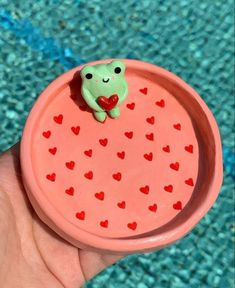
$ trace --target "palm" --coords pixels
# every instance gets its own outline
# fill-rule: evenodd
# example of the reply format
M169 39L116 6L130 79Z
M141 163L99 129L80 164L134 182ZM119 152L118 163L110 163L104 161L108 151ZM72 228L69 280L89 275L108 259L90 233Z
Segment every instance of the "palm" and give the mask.
M0 259L0 279L1 287L29 287L34 288L51 287L55 288L64 287L79 287L87 280L91 278L100 271L120 258L117 256L97 253L85 250L81 250L73 246L58 236L39 219L31 207L22 184L18 156L19 145L18 144L0 157Z

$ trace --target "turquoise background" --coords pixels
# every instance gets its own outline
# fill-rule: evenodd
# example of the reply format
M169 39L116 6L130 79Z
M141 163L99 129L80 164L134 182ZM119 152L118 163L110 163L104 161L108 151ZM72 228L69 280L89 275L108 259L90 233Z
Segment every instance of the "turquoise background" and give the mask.
M159 65L177 74L197 90L213 112L220 128L223 144L224 168L224 182L217 202L206 216L189 235L172 246L160 251L144 255L132 255L100 274L86 285L87 288L99 287L138 288L156 287L161 288L216 287L227 288L234 287L234 260L233 256L234 234L234 184L235 174L234 165L235 161L234 132L233 126L234 122L234 8L233 0L164 0L118 0L101 1L97 0L82 1L68 0L63 1L47 0L30 1L24 0L12 1L0 0L0 152L8 148L20 139L25 120L37 96L52 80L65 71L82 63L97 59L117 57L140 59Z

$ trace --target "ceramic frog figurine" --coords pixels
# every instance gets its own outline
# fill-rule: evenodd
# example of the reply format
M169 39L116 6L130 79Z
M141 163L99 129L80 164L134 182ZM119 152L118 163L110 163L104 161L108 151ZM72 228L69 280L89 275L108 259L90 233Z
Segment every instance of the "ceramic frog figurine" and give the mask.
M84 99L88 105L93 111L94 116L99 122L104 122L107 116L107 112L112 118L116 118L120 116L119 106L125 99L128 93L128 86L125 77L125 64L120 61L115 60L111 62L103 64L98 64L91 66L88 65L83 67L80 73L82 79L82 83L81 92Z

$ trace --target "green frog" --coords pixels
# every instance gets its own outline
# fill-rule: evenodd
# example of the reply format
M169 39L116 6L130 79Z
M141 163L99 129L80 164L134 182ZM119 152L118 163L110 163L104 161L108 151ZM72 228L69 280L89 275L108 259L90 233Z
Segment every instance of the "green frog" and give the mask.
M88 65L85 66L81 69L80 74L82 79L82 83L81 92L83 97L85 101L92 110L93 110L94 118L100 122L105 122L108 113L111 118L116 118L120 116L120 112L119 105L124 101L127 96L128 92L128 86L125 77L125 72L126 68L124 63L121 61L115 60L111 62L103 64L97 64L92 66Z

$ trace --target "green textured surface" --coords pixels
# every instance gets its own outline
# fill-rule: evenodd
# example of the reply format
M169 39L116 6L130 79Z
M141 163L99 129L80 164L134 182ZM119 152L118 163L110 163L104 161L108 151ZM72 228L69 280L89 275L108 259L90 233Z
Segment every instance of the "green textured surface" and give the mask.
M222 136L225 174L223 187L216 203L206 216L189 235L172 246L160 251L144 255L131 255L102 273L87 284L87 288L96 287L141 288L154 287L161 288L234 287L234 261L233 257L234 237L234 161L234 74L233 70L234 60L234 8L233 0L207 0L203 1L191 0L155 0L136 1L132 0L106 1L95 0L85 1L68 0L64 1L25 1L21 0L15 1L0 0L0 150L3 151L19 140L26 117L37 96L46 86L52 80L63 72L83 62L105 58L132 58L144 60L161 66L177 74L197 90L213 112L219 125Z

